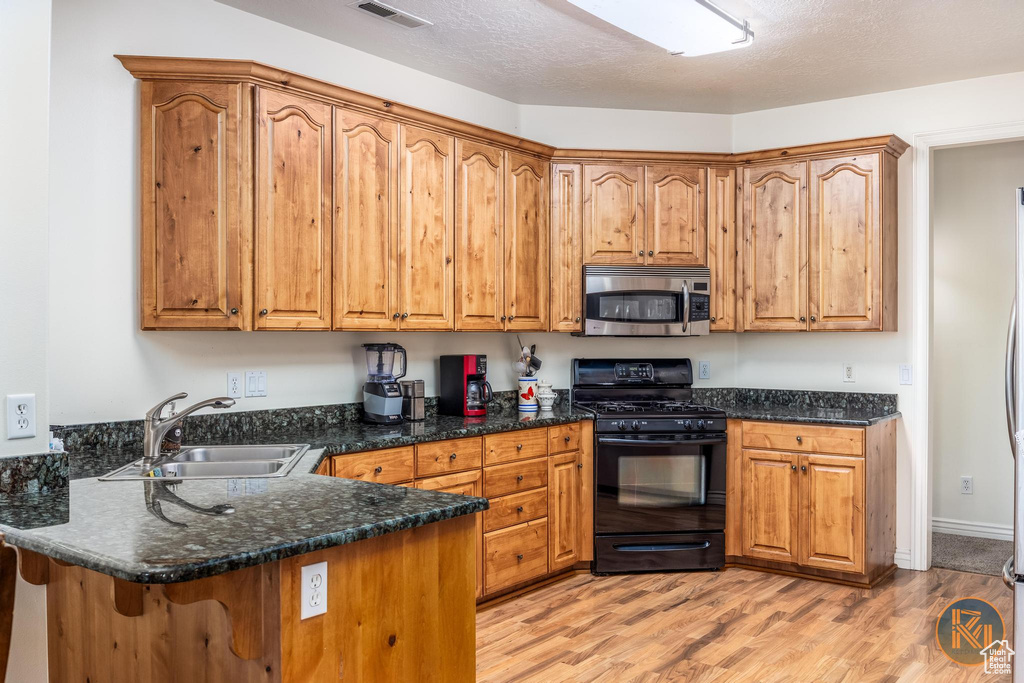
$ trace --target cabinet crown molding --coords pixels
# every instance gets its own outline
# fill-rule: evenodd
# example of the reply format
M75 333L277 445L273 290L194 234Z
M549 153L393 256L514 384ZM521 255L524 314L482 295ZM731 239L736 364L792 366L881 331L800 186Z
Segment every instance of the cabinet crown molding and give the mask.
M881 149L899 158L910 145L894 134L737 153L712 153L708 152L564 149L519 137L331 83L315 78L250 60L130 55L114 55L135 78L142 80L191 80L218 82L246 82L315 97L341 106L385 115L536 155L559 163L575 161L623 161L709 164L714 165L741 165L765 161L833 153L848 153Z

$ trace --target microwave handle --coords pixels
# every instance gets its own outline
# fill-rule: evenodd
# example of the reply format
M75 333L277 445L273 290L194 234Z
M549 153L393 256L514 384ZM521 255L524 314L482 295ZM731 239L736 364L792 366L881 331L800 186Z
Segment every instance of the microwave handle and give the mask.
M682 302L683 310L682 322L683 326L683 333L687 332L690 320L690 294L687 281L684 281L682 286L683 304Z

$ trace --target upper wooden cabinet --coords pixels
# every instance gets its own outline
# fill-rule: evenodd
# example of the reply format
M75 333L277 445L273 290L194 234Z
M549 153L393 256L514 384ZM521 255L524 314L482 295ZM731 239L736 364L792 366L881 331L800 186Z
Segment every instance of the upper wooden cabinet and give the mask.
M583 260L585 264L643 264L645 259L643 228L643 166L620 164L585 164L584 168L583 193Z
M560 332L582 332L582 164L553 164L551 170L552 175L550 234L550 277L551 281L550 300L550 330Z
M331 263L332 113L330 105L261 87L258 91L256 180L255 297L256 329L329 329L331 325Z
M252 250L251 177L251 87L237 83L204 83L176 81L147 81L142 84L142 147L141 322L143 329L252 329Z
M895 302L893 294L888 297L882 295L887 285L895 289L896 264L895 231L889 231L892 244L883 247L881 192L881 154L869 154L814 160L810 162L809 285L809 313L810 329L825 330L886 329L894 327ZM888 261L883 265L883 252ZM884 309L886 302L893 307Z
M401 329L418 330L454 330L454 278L453 274L454 234L454 140L452 136L402 124L400 128L400 216L399 243Z
M399 317L398 239L399 235L398 210L398 124L390 120L335 108L334 220L334 328L339 329L397 329Z
M645 172L646 203L645 260L646 265L704 265L706 261L706 169L692 166L647 166Z
M764 165L745 168L743 172L744 200L744 228L742 261L743 265L744 327L748 330L802 330L807 328L807 227L806 162Z
M549 277L549 242L548 163L537 158L507 151L506 155L505 210L505 294L508 330L529 330L546 331L548 327L548 308L551 283Z
M456 144L456 191L455 195L457 259L455 281L455 329L460 330L504 330L506 320L504 249L504 201L505 161L503 151L495 147L459 139Z
M711 272L710 331L732 331L736 330L737 232L736 226L737 186L737 171L733 168L710 168L708 172L708 202L707 263Z
M583 265L710 267L712 331L896 330L897 321L897 159L908 146L894 135L738 154L562 150L250 61L117 56L142 83L141 157L142 195L140 318L143 329L532 330L582 332Z
M794 163L751 166L744 169L744 205L742 261L743 283L743 330L895 330L897 326L896 155L887 148L854 155L817 158Z

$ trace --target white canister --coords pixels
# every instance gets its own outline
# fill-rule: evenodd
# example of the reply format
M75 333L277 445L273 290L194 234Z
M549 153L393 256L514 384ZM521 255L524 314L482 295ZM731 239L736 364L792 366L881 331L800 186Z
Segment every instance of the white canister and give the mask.
M518 380L518 404L520 410L536 411L538 404L537 396L538 390L538 378L534 377L520 377Z

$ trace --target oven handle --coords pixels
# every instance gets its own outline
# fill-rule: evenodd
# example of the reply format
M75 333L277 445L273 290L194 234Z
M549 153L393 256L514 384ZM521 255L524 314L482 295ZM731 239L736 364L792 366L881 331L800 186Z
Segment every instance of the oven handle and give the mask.
M717 438L696 439L688 440L639 440L626 438L606 437L598 437L598 444L609 444L639 446L669 446L692 445L710 445L726 443L726 438L724 435Z
M619 552L668 552L694 550L702 550L710 547L710 541L706 540L702 542L698 542L667 544L613 544L613 549Z

